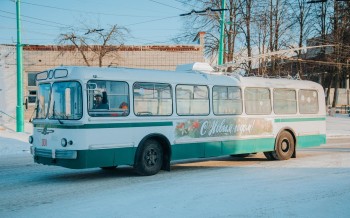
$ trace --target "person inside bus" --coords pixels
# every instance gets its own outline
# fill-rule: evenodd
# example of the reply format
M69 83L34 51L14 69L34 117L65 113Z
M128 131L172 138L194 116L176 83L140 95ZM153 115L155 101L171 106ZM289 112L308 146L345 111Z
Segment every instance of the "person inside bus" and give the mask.
M98 93L96 94L95 95L94 109L107 109L108 111L109 107L107 100L107 96L106 92L101 93L103 94Z
M128 104L126 102L122 102L119 107L119 108L123 110L123 112L122 116L124 116L128 115Z

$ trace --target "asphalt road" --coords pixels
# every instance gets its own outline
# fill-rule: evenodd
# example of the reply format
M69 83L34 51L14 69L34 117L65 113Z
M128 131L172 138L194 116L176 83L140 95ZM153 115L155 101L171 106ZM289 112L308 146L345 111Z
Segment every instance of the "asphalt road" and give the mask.
M328 140L328 144L320 147L297 150L297 158L284 161L267 161L261 153L247 158L224 157L173 164L170 172L161 172L155 176L143 177L136 175L131 167L122 167L109 171L94 169L74 170L57 167L34 164L30 154L0 156L0 217L74 217L83 215L85 217L227 217L233 216L250 217L350 217L350 138Z

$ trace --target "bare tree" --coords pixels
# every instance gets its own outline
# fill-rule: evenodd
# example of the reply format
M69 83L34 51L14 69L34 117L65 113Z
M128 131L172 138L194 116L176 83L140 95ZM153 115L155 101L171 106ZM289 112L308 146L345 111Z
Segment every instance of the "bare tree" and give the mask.
M112 57L110 62L105 65L112 65L114 60L118 59L118 51L123 44L125 39L126 34L130 31L124 27L121 27L115 24L111 26L106 29L100 27L94 28L85 28L84 34L76 29L71 29L66 33L60 34L58 38L59 44L72 45L78 50L87 66L93 65L93 61L97 59L98 61L98 66L102 67L105 63L103 63L104 58L110 55Z
M205 44L205 54L208 56L216 56L219 47L220 25L220 12L214 12L209 10L207 13L199 14L193 14L189 16L184 17L184 33L180 36L179 41L191 40L195 37L198 32L202 31L206 31ZM239 0L227 0L225 9L226 8L224 24L224 62L228 62L233 60L233 56L235 52L236 48L237 35L239 35L240 18L238 15ZM202 10L207 8L218 9L222 8L221 0L199 0L185 1L183 0L184 4L188 9L190 11L194 9L198 10Z
M244 33L245 39L245 43L247 51L248 60L247 69L248 73L250 73L252 69L252 62L250 58L252 57L252 48L251 41L252 43L251 36L251 20L252 8L253 0L240 0L240 7L239 7L242 18L244 23L244 27L242 24L240 27L242 30L243 35Z

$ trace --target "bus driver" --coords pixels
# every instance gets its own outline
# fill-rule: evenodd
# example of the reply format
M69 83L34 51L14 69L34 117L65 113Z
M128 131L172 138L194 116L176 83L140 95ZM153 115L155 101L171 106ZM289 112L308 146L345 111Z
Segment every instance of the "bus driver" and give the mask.
M109 108L108 104L103 102L103 99L102 94L98 93L94 95L95 99L94 109L109 109Z

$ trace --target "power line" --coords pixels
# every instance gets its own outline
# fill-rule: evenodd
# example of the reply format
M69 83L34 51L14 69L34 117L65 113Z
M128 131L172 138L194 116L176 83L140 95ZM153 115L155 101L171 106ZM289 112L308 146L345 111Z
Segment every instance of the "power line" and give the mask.
M23 15L20 16L24 17L37 20L45 22L52 23L56 24L61 25L64 27L68 27L68 25L52 21L50 21L42 19L29 16ZM9 14L16 15L16 14L11 12L0 10L0 12L6 13Z
M110 13L105 13L89 11L80 10L57 7L46 5L32 3L26 2L21 1L23 2L20 3L24 4L31 5L35 6L48 8L60 10L67 11L83 13L93 14L102 15L114 16L127 17L158 17L156 16L145 16L135 15L119 14L121 15Z
M161 5L176 9L183 11L186 11L183 9L181 9L167 4L163 3L153 0L148 0L150 1Z
M125 27L130 26L141 24L153 22L162 20L174 18L179 17L177 16L169 16L171 17L167 17L151 20L141 22L135 23L124 25Z
M191 4L189 4L189 3L178 0L174 0L174 1L187 5L192 7L193 8L198 8L198 6Z
M59 28L61 28L64 26L56 26L47 24L39 23L35 22L22 19L20 20L22 21L35 24L39 25L48 26ZM1 17L3 17L4 18L16 20L16 18L9 17L1 15L0 16Z

